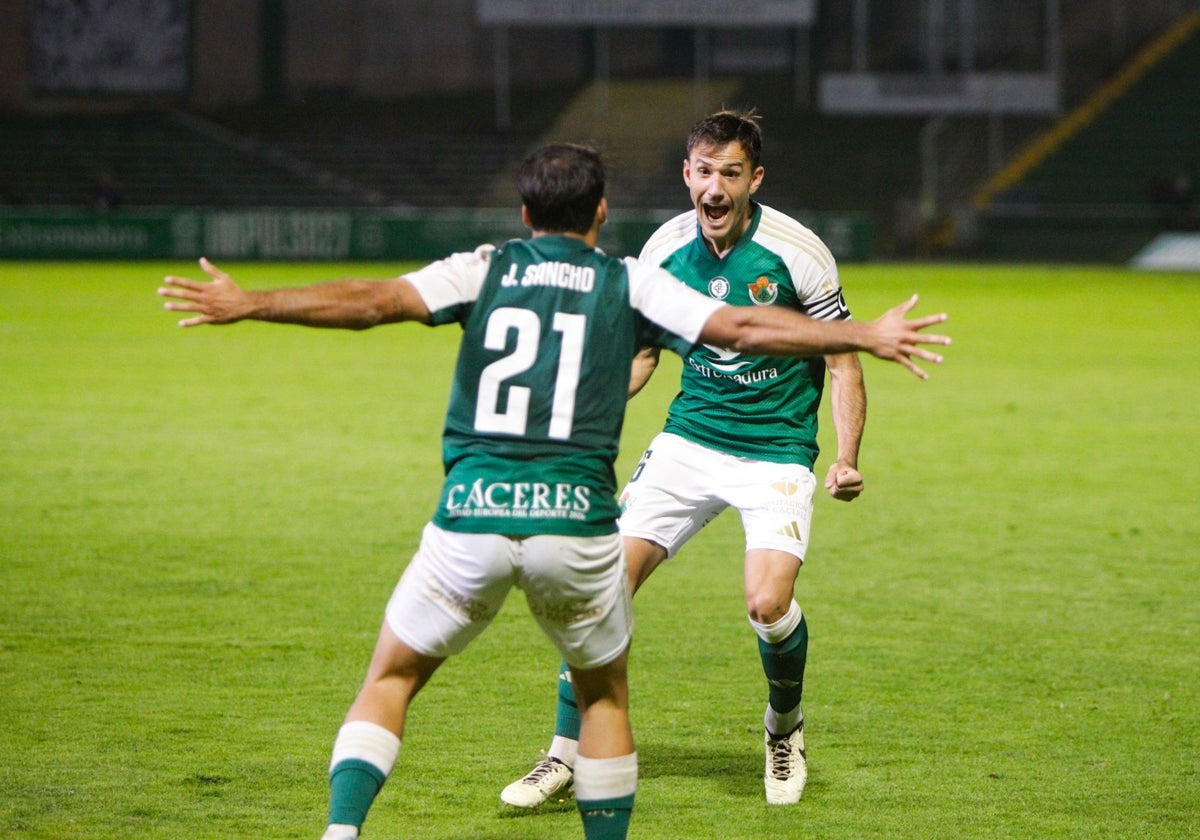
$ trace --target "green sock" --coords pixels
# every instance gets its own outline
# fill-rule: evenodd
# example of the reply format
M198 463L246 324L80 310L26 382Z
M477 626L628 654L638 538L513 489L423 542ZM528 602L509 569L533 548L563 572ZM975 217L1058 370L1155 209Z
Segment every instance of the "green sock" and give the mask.
M605 800L577 800L577 806L582 818L586 840L625 840L628 833L634 802L634 794Z
M586 840L625 840L628 833L638 779L637 752L621 756L594 760L580 755L576 762L575 786L577 807L582 818Z
M385 774L378 768L368 762L356 759L346 759L335 765L331 771L330 780L330 799L329 824L361 826L376 796L386 780Z
M777 643L769 643L759 638L758 643L764 672L769 682L769 701L772 708L782 713L794 710L801 700L808 642L807 622L802 615L800 622L787 638Z
M568 667L564 661L560 668L558 686L558 693L555 734L573 740L578 741L580 733L580 718L578 706L574 695Z

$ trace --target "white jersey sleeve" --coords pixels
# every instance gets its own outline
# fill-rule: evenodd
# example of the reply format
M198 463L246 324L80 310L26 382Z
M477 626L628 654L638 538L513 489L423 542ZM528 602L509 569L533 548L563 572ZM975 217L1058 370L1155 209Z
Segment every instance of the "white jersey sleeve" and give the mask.
M690 210L674 217L660 226L645 243L638 259L642 262L658 266L671 254L696 238L698 229L695 210Z
M842 293L836 261L826 244L811 230L785 214L763 205L760 221L753 240L777 255L786 265L802 311L814 319L823 320L847 319L851 316Z
M459 304L472 302L478 299L495 247L489 244L482 245L472 252L461 252L431 263L423 268L405 275L415 288L430 312L437 312Z
M702 328L712 314L726 304L695 291L664 270L653 265L640 262L632 258L626 258L630 289L630 304L651 321L693 344L697 343Z

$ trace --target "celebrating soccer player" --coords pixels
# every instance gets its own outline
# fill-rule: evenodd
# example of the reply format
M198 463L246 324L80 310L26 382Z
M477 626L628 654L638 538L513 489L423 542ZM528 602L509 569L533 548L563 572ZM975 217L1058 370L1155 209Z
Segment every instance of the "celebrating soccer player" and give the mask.
M828 370L837 451L823 482L833 498L850 502L864 490L857 457L867 409L862 369L855 353L831 352L820 358L774 358L718 343L697 344L685 352L680 391L670 407L665 427L647 448L621 496L621 527L633 591L726 507L738 509L745 531L745 601L767 684L764 787L768 804L791 804L800 800L807 777L802 698L808 643L807 619L794 597L795 582L806 552L816 485L817 412ZM663 224L647 241L639 261L666 268L689 287L716 300L778 312L801 312L826 322L846 322L850 317L831 252L809 228L751 198L763 182L760 129L756 115L723 110L699 121L688 137L682 172L694 209ZM568 670L560 673L555 735L543 761L500 793L504 803L533 808L570 787L578 748L579 715ZM652 373L657 351L639 355L633 390Z
M608 257L594 247L607 212L604 168L597 152L586 147L555 143L528 157L517 175L523 218L533 237L456 254L405 276L382 281L348 279L299 288L248 291L204 259L210 283L169 276L160 290L168 309L186 313L182 327L250 320L356 329L403 321L461 325L463 332L443 437L446 476L435 512L388 604L368 674L334 741L330 766L330 809L324 840L354 840L398 757L410 703L446 658L461 651L489 625L515 584L568 666L580 717L573 765L576 798L587 840L619 840L627 835L637 782L637 760L628 718L626 664L632 624L624 550L618 531L614 465L631 370L647 321L656 325L662 343L690 353L705 343L747 353L805 355L861 349L910 366L913 358L939 360L919 343L946 344L948 339L919 332L945 316L906 319L915 298L868 324L826 323L780 307L736 307L696 292L654 265Z

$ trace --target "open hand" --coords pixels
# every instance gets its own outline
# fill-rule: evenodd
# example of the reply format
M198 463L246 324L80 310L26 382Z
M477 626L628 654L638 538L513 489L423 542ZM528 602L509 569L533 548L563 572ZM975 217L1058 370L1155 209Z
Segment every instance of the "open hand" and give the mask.
M913 295L909 300L890 309L881 317L872 322L877 337L877 346L871 348L869 352L882 359L898 362L920 378L927 379L929 375L913 361L913 357L939 365L944 360L941 355L919 346L923 344L948 345L952 342L948 336L920 332L929 327L946 321L948 316L944 313L913 319L906 318L907 313L918 303L918 295Z
M228 324L241 320L250 314L249 295L235 283L230 276L219 269L205 258L200 258L199 266L212 278L211 282L200 282L177 276L167 276L164 280L165 285L157 289L157 295L172 299L164 304L165 310L198 313L194 316L179 321L180 327L192 327L204 324Z

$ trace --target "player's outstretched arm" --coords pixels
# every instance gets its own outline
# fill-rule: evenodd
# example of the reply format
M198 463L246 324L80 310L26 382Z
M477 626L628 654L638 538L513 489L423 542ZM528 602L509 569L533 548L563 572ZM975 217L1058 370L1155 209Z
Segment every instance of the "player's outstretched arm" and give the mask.
M385 323L413 320L429 323L430 313L414 287L404 277L387 280L344 279L303 287L252 291L243 289L227 274L203 257L198 263L211 280L207 282L167 275L157 293L169 300L163 305L166 310L194 314L179 321L181 327L229 324L244 320L254 320L330 328L363 329Z
M887 311L883 316L871 322L818 321L781 307L723 306L710 316L700 334L701 341L744 353L783 356L812 356L864 351L883 359L901 364L923 380L927 375L912 359L941 363L942 356L919 345L950 345L949 337L921 332L948 319L945 313L910 319L906 315L916 304L919 297L915 295L907 301Z

